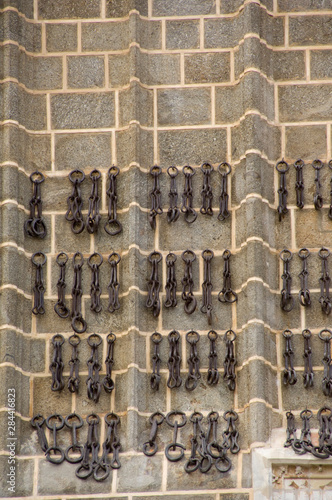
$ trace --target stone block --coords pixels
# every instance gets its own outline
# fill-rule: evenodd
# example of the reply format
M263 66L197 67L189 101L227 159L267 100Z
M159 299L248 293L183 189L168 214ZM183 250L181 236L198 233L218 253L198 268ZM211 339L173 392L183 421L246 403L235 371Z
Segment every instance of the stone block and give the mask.
M34 460L15 460L15 491L13 494L12 490L8 490L9 485L7 482L8 478L7 474L11 473L10 472L10 464L8 464L8 456L0 456L0 466L3 473L0 480L0 490L3 492L4 498L9 498L15 495L24 497L33 495Z
M231 177L231 198L233 206L240 204L247 194L257 192L261 194L263 198L267 199L272 205L275 200L275 189L271 179L273 175L273 170L275 167L271 165L264 159L254 153L248 153L245 158L240 161L240 163L233 167Z
M34 4L33 0L3 0L2 3L2 8L11 7L15 8L26 17L30 19L33 19L34 13Z
M299 86L295 85L291 86L279 86L279 106L280 120L283 122L306 121L323 121L328 120L329 112L329 98L331 90L330 85L318 85L303 85Z
M165 500L215 500L215 496L213 495L205 494L199 495L170 495L160 494L160 496L155 495L155 499L158 500L159 498L163 498ZM133 500L148 500L152 497L146 496L135 496L137 495L133 496Z
M204 22L204 47L208 49L211 48L231 48L237 45L242 36L243 13L236 17L224 18L222 17L214 19L206 19Z
M141 411L153 413L157 408L161 411L165 412L166 406L166 395L165 391L160 391L152 392L150 385L150 379L147 373L140 372L135 368L131 367L126 373L117 374L115 381L115 412L126 412L128 407L136 407ZM151 396L153 393L153 399ZM164 382L163 385L165 387Z
M325 45L330 44L331 30L330 23L332 18L328 15L313 16L307 15L304 16L289 17L289 42L290 46Z
M130 17L135 19L135 28L132 41L136 41L142 49L152 50L157 49L161 49L161 22L144 19L136 15Z
M32 381L33 387L33 410L34 414L41 413L44 417L56 412L61 408L61 414L67 414L71 413L72 405L72 395L68 390L67 386L61 391L52 391L51 388L52 376L45 376L43 377L34 377ZM81 381L82 393L85 381L81 375ZM77 412L81 415L81 410L77 407ZM77 401L80 402L82 398L80 396Z
M136 51L136 65L135 67L136 75L143 84L151 86L156 85L175 85L180 83L180 54L165 54L141 53Z
M114 109L114 95L112 91L107 93L70 94L60 94L51 96L51 116L53 129L67 129L102 128L111 127L115 124Z
M193 54L185 56L185 83L216 83L228 81L230 80L230 57L229 53L206 53L202 54Z
M62 59L59 57L42 57L30 56L20 50L18 63L19 71L19 79L28 89L39 90L58 89L62 88Z
M311 78L315 80L320 79L330 79L332 75L331 67L332 59L332 50L312 50L310 53L311 58L310 65L310 72Z
M277 383L276 372L259 360L253 360L249 362L250 363L237 372L238 403L241 408L248 403L250 399L256 398L266 400L268 404L272 405L274 408L278 408ZM264 379L264 385L262 382Z
M0 248L0 255L2 264L1 275L1 285L16 285L19 289L25 293L30 294L31 292L30 281L29 277L25 271L26 267L30 266L30 259L23 254L22 253L18 253L17 248L9 247L4 247Z
M119 123L121 127L128 125L133 120L138 121L143 126L153 126L153 90L142 87L138 82L131 82L130 87L119 92Z
M331 0L300 0L295 4L290 0L278 0L277 8L279 12L301 12L315 10L319 11L322 10L329 10L332 8L332 4Z
M157 98L158 100L158 125L163 126L190 125L207 124L211 123L211 91L207 88L192 88L188 89L173 89L159 90Z
M298 380L295 386L285 386L281 380L283 404L285 409L293 411L301 411L305 409L307 404L309 408L322 408L326 403L326 397L323 393L322 388L322 384L323 372L316 372L314 376L314 387L306 389L302 383L302 371L297 371Z
M29 217L24 216L24 222L19 227L24 237L24 247L26 252L30 253L34 253L40 250L42 241L43 250L44 254L51 251L51 216L43 214L43 218L47 229L47 233L44 239L42 240L39 238L33 237L26 235L23 228L25 220Z
M199 20L184 20L174 20L166 21L166 49L194 49L199 48L200 41L199 39L200 33Z
M133 162L137 162L144 168L149 168L153 163L154 156L153 133L149 130L144 130L135 125L133 125L128 129L117 131L116 136L117 162L121 168L127 166Z
M177 1L175 0L171 0L166 4L161 0L155 0L153 3L152 15L157 17L162 16L184 16L188 15L192 16L194 15L215 14L216 10L215 3L211 0L181 0Z
M54 0L41 0L38 5L38 19L65 19L88 18L96 18L100 17L101 13L100 0L79 0L72 4L65 1L58 2Z
M0 70L0 79L3 80L9 77L13 78L18 79L19 75L19 69L18 65L19 57L19 48L15 45L10 44L8 45L4 45L0 47L0 55L2 63Z
M85 228L82 233L78 234L73 234L71 227L71 222L67 221L64 215L56 215L55 220L55 247L57 252L63 251L67 253L71 256L74 253L79 250L82 253L90 255L90 235L87 239L87 233ZM87 273L87 270L84 264L83 273ZM70 193L68 189L68 197Z
M24 239L24 234L23 227L26 217L22 210L20 210L14 205L9 203L0 207L0 214L2 222L2 233L0 236L0 242L3 243L11 241L11 242L15 242L19 245L23 245Z
M4 289L2 292L2 310L0 315L1 323L7 325L14 326L26 332L30 331L31 325L31 300L26 298L13 289ZM17 315L18 308L20 308L22 315Z
M296 211L295 216L296 226L296 237L298 248L305 247L317 247L325 246L331 249L332 243L332 231L331 222L327 216L328 208L324 208L318 212L312 207L311 209Z
M162 473L162 460L161 456L147 457L143 454L139 456L123 457L121 470L122 474L118 474L117 492L157 491L161 489ZM142 474L143 469L146 473Z
M91 22L82 24L82 47L83 51L110 51L123 50L128 47L129 27L127 20L122 22L111 22L95 23Z
M138 10L141 15L147 17L148 15L148 0L106 0L106 16L112 18L124 17L128 15L131 10Z
M109 78L111 87L121 87L129 83L130 73L130 54L128 50L128 53L121 54L117 55L118 54L113 54L108 56L109 60Z
M69 88L96 88L104 86L104 58L96 56L71 56L67 58L68 71L67 76Z
M32 52L40 52L41 48L41 25L31 22L27 22L23 16L19 16L17 12L9 10L2 13L2 22L0 28L0 41L4 41L11 40L26 48L27 51Z
M46 24L46 48L48 52L56 52L77 51L77 24L63 23L55 24Z
M46 128L46 97L43 95L37 95L28 93L22 88L13 83L3 83L0 86L4 101L4 105L0 112L0 118L2 121L7 120L12 120L17 121L26 128L32 130L41 130Z
M326 158L327 150L327 131L325 126L302 126L300 127L286 127L286 157L294 160L295 161L299 158L305 159Z
M229 2L222 0L221 3L220 8L220 12L223 14L229 14L237 12L243 5L244 4L244 0L233 0L233 2Z
M251 488L252 486L252 465L251 454L247 453L243 453L242 458L243 475L242 476L242 487L245 488ZM249 499L249 496L244 495L244 500L247 498Z
M108 168L112 165L111 148L111 133L90 133L88 134L56 134L55 139L55 164L56 170L86 169L87 167L91 170L95 168L99 169ZM52 182L50 177L50 182Z
M201 129L197 128L194 130L176 130L162 131L158 132L159 146L159 153L160 163L166 167L173 165L201 165L205 160L213 164L218 164L226 158L227 147L226 136L226 129L219 128L207 129ZM193 144L200 144L200 148L193 148Z
M1 374L1 378L3 382L0 391L0 396L4 406L6 404L8 396L8 389L11 388L15 389L15 411L24 417L28 417L30 408L30 383L29 376L27 376L10 366L3 366L0 370Z

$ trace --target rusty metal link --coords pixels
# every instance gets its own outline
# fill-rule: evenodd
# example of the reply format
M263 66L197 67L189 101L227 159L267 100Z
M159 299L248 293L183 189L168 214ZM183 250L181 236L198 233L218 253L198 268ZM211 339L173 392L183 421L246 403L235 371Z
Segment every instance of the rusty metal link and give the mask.
M192 314L195 310L197 305L197 301L193 294L194 285L192 269L192 263L196 260L196 256L194 252L190 250L186 250L181 255L182 259L185 263L185 270L183 279L181 280L182 286L182 298L185 302L184 309L187 314Z
M67 199L68 210L65 215L66 220L72 223L71 225L73 233L77 234L81 233L84 229L85 226L81 210L82 210L83 203L81 195L81 189L80 184L85 180L85 175L83 171L79 169L75 169L69 173L69 179L73 185L72 191L71 195Z
M79 334L85 332L87 327L86 321L84 319L81 312L81 304L83 291L82 290L82 267L84 263L83 255L79 252L76 252L73 257L74 277L72 292L72 312L71 314L72 320L71 324L74 331Z
M106 436L105 440L103 444L103 452L101 457L98 461L94 470L93 475L95 480L99 482L104 481L109 476L110 472L110 468L115 469L119 469L121 465L119 457L119 453L121 446L119 437L117 427L120 422L120 418L115 413L111 412L104 416L104 418L106 425ZM113 456L109 464L108 462L108 456L111 452Z
M213 287L211 279L211 262L214 255L214 251L207 249L202 252L202 256L204 263L204 274L202 286L202 303L201 312L207 314L208 324L211 325L212 323L212 291Z
M101 368L99 361L98 348L102 342L102 338L97 334L91 334L88 338L88 343L91 348L91 353L90 357L87 362L88 370L88 377L86 381L87 387L87 392L88 398L96 403L98 403L101 391L101 385L99 375Z
M65 423L64 419L60 414L55 413L46 419L46 425L49 430L53 431L53 446L49 446L45 453L46 458L50 463L57 464L61 464L65 459L65 454L63 450L57 444L57 432L63 428Z
M60 252L57 256L56 261L60 269L60 275L57 284L58 298L57 302L54 307L55 312L57 313L60 318L67 318L70 314L70 310L65 304L65 291L66 287L65 278L65 272L66 264L68 260L68 255L64 252Z
M202 199L202 205L200 211L203 215L207 215L212 216L213 214L212 202L213 200L213 195L211 183L211 175L214 169L212 165L206 162L200 166L203 173L203 186L201 191Z
M202 413L196 411L190 416L190 420L193 424L193 435L191 439L191 454L189 458L184 467L185 471L188 473L194 472L198 469L203 473L207 473L210 469L212 465L212 459L207 450L207 437L203 429L202 424L203 417Z
M190 347L190 352L188 360L188 366L189 372L187 378L185 382L185 386L188 391L194 390L197 386L198 380L202 377L199 370L200 364L199 356L198 358L197 344L200 338L198 332L192 330L186 333L186 339Z
M279 221L281 221L284 215L288 214L287 201L287 197L288 193L286 185L286 173L289 169L289 166L283 159L276 164L276 168L280 175L278 193L279 201L277 210L279 218Z
M292 346L291 337L292 339L293 333L289 330L284 330L283 334L282 334L285 339L285 350L283 354L284 359L285 363L285 368L283 372L283 381L284 385L294 385L297 381L296 372L294 368L294 352Z
M180 210L177 206L178 199L178 195L176 183L176 178L178 174L178 170L176 166L168 167L167 172L170 178L170 193L169 191L170 206L167 212L167 218L168 222L174 222L178 219L180 214Z
M315 188L314 201L313 199L315 209L318 210L322 208L323 206L323 198L321 192L322 184L321 186L320 177L320 171L324 165L320 160L317 159L312 162L312 166L315 170Z
M217 361L218 357L216 347L216 342L219 334L213 330L208 331L208 338L210 342L209 364L208 372L207 377L207 383L210 385L216 385L219 380L219 374L218 370Z
M162 203L161 198L160 184L159 177L162 172L162 168L156 165L150 168L150 174L153 178L153 189L150 191L151 207L149 214L149 221L152 229L156 229L156 216L162 214L163 210L161 204Z
M52 374L52 378L51 391L61 391L64 387L63 374L64 364L62 358L62 346L64 343L64 338L61 334L57 334L52 337L53 351L53 356L52 361L49 367Z
M112 313L120 308L119 297L118 267L117 267L121 259L120 254L114 252L108 256L108 261L111 266L111 276L108 288L109 297L108 310L111 314Z
M193 195L192 178L195 174L195 170L190 166L188 165L183 167L182 171L185 177L184 190L182 196L182 205L181 210L185 215L185 219L187 223L192 223L197 219L197 214L193 207Z
M146 456L151 456L155 455L158 450L158 446L156 440L158 428L165 420L165 416L160 412L156 410L149 418L149 422L151 425L151 429L149 439L148 441L144 443L142 448L143 452Z
M116 335L111 332L106 336L107 344L107 355L105 361L106 370L106 374L102 382L104 388L107 393L111 393L114 388L114 382L112 378L112 370L114 363L114 346L116 339Z
M232 303L237 301L238 297L235 291L232 290L231 283L231 277L230 266L229 261L232 254L228 249L225 249L222 256L224 261L223 276L223 286L221 290L218 295L218 300L222 303Z
M177 442L178 429L182 427L186 424L187 420L186 416L184 412L178 411L172 411L167 414L166 419L167 424L174 429L173 434L173 442L169 444L165 447L165 454L167 459L172 462L176 462L182 459L184 455L185 446ZM176 418L178 416L182 417L180 421ZM171 421L171 417L174 417L174 422ZM179 448L178 453L175 449Z
M86 421L88 424L88 429L87 440L84 446L83 455L83 459L81 463L78 467L75 472L76 476L81 479L86 479L92 475L98 464L98 453L100 448L99 437L99 427L100 419L98 415L93 413L87 416Z
M319 332L319 337L324 343L324 353L323 360L324 371L322 383L322 389L325 396L332 397L332 375L331 352L331 347L332 331L328 329L324 329Z
M330 205L328 213L329 218L332 219L332 177L331 175L330 184ZM330 160L328 164L330 170L331 169L332 171L332 160Z
M168 335L169 346L170 348L168 361L169 377L168 376L167 386L171 389L176 387L180 387L182 383L182 379L180 375L181 362L180 347L180 335L178 331L172 330Z
M331 280L329 275L328 262L328 258L330 254L329 250L323 247L319 250L318 254L321 259L322 271L321 278L319 279L320 285L320 296L319 301L321 305L322 310L326 315L330 314L332 307L329 288L330 288L330 282Z
M37 414L32 418L30 422L33 428L35 428L37 432L38 440L42 450L45 453L49 447L48 443L43 427L45 421L44 417L40 414Z
M108 171L109 183L109 187L106 192L109 199L108 210L108 221L105 223L104 228L107 233L112 236L119 234L122 230L122 224L118 221L117 216L117 198L118 200L117 191L117 177L119 173L119 168L113 165Z
M303 172L304 162L300 159L299 159L294 163L294 167L296 171L296 180L295 184L296 198L296 204L299 209L301 209L304 207L303 190L304 192Z
M68 381L68 390L72 393L78 393L80 380L79 375L79 364L78 351L78 347L80 343L80 339L76 333L69 337L69 343L72 347L72 353L71 358L69 361L70 371L70 375Z
M218 171L221 176L221 193L219 199L219 209L218 220L222 221L229 217L230 213L228 209L228 204L229 196L227 190L227 177L231 172L231 165L225 162L222 162L218 167ZM226 171L224 170L226 167Z
M100 197L98 193L98 181L101 176L100 170L94 169L89 175L92 182L92 186L91 193L89 199L89 206L86 224L87 231L91 234L97 232L99 224L101 217L99 210L100 201Z
M308 276L309 274L307 266L307 259L310 254L309 250L306 248L301 248L298 253L298 255L302 261L302 270L299 275L301 283L301 288L299 294L299 301L302 306L307 307L311 305L310 292L308 288Z
M236 427L235 423L238 419L238 414L233 410L229 410L224 413L223 417L227 423L227 429L222 433L223 439L222 448L229 449L232 454L236 454L240 452L240 447L238 443L239 433Z
M207 451L211 458L216 460L215 462L215 466L218 472L225 473L230 470L232 465L231 460L227 457L227 453L228 449L232 448L234 453L237 442L238 434L233 436L234 427L229 426L228 432L227 434L227 429L223 435L224 439L222 445L219 444L217 437L217 427L218 423L219 415L217 411L212 411L208 414L207 418L209 425L207 433ZM212 441L210 441L211 435L212 433ZM225 416L227 412L223 415Z
M148 281L148 295L146 303L146 308L152 308L154 317L158 317L160 313L160 297L159 299L160 286L161 286L158 273L158 265L161 261L162 257L161 253L157 251L154 251L149 254L148 259L152 267L150 278Z
M232 330L227 330L224 336L224 339L226 343L226 353L224 361L224 373L223 377L227 384L229 390L234 391L236 386L236 380L235 367L237 363L236 356L235 358L234 342L236 338L236 333Z
M32 255L31 260L36 269L35 284L33 288L34 298L32 312L34 315L41 314L41 315L45 313L44 300L44 294L45 290L43 278L43 267L45 264L47 259L45 254L41 250Z
M161 379L160 372L160 366L161 362L160 353L160 349L159 347L162 340L161 334L155 331L151 336L151 340L154 345L154 351L152 357L152 365L153 363L151 378L150 376L150 381L151 389L158 391Z
M304 454L307 452L311 453L313 449L313 445L311 441L310 419L312 418L313 414L311 410L305 409L300 414L302 421L302 428L301 432L300 439L294 439L292 443L293 450L300 455Z
M83 424L83 419L78 415L75 412L65 417L65 425L71 430L72 444L67 447L65 451L65 458L68 462L73 464L81 462L83 458L84 449L83 445L78 444L77 439L77 429L82 428ZM70 453L73 452L79 452L78 456L72 456Z
M304 340L304 352L303 356L304 360L304 364L303 383L305 388L311 387L313 386L314 378L312 358L311 337L312 336L310 330L306 329L302 331L302 335Z
M177 305L176 291L177 289L177 283L175 271L175 263L177 259L176 255L170 252L166 257L166 265L167 273L165 289L166 293L165 304L165 308L174 307Z
M284 444L284 447L290 447L293 445L293 441L297 439L296 434L295 418L294 414L290 411L286 413L287 424L286 435L286 440Z
M328 459L332 454L332 412L331 407L325 406L319 410L317 414L317 418L319 422L319 442L318 446L314 446L311 452L315 457L323 459Z
M45 179L43 174L38 171L34 171L30 176L30 180L33 185L33 194L32 198L29 203L30 209L29 219L26 220L24 224L24 229L27 235L34 237L38 237L43 239L47 233L46 225L42 217L41 184Z
M90 268L92 273L91 278L91 285L90 290L91 302L90 309L97 313L101 312L102 308L100 301L101 292L101 288L99 278L99 269L103 261L103 258L101 254L96 252L90 256L88 260L88 264Z
M283 262L283 273L281 277L283 282L281 293L281 300L280 305L282 310L286 312L290 312L294 306L294 298L291 294L291 288L292 278L289 269L290 262L292 258L292 254L289 250L285 249L280 252L280 257Z

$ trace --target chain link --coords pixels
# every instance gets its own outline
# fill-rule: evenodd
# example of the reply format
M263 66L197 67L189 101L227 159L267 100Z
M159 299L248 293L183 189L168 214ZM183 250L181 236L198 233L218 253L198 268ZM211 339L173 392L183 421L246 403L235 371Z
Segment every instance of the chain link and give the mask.
M43 239L47 233L46 225L42 217L42 211L41 188L41 184L45 179L43 174L35 170L30 176L30 180L33 185L33 194L32 198L29 203L30 209L30 214L29 219L25 221L24 228L26 234L32 237L39 237Z
M44 294L45 290L43 278L43 267L46 262L46 255L42 252L38 251L32 255L31 260L36 269L35 284L33 288L34 295L34 299L33 304L32 313L36 315L39 314L43 315L45 313L44 300Z
M91 234L96 233L98 229L99 224L101 217L99 210L100 201L100 197L98 193L98 181L101 177L101 173L95 168L90 174L90 178L92 182L92 186L91 193L89 199L89 205L87 219L86 223L87 231Z
M69 179L73 185L72 191L71 195L67 199L68 210L65 215L66 220L72 223L71 225L73 233L77 234L81 233L84 229L85 226L82 213L82 209L83 203L81 195L81 183L85 180L85 175L83 171L79 169L75 169L69 173Z

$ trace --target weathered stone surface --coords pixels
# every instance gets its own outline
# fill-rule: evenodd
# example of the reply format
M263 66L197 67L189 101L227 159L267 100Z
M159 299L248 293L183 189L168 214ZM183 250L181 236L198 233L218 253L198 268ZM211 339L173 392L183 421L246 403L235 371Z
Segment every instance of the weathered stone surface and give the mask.
M166 49L191 49L199 47L199 21L195 20L187 20L175 21L166 21Z
M40 19L48 19L93 18L100 16L100 0L78 0L74 3L63 1L59 2L55 0L41 0L38 4L38 15Z
M67 65L68 69L67 78L69 88L96 88L104 86L104 58L96 56L73 56L67 58Z
M63 23L59 23L57 24L46 24L46 45L47 51L52 52L56 52L77 51L77 24Z
M123 50L128 47L129 26L127 21L122 22L86 23L82 23L82 47L83 51L110 51Z

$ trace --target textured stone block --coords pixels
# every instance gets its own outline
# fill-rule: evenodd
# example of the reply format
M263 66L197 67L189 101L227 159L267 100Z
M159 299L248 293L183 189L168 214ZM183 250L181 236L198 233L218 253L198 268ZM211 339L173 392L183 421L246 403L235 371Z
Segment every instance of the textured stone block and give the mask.
M323 245L329 248L332 246L332 231L331 222L327 216L328 208L324 208L320 211L317 211L313 208L302 211L296 211L296 241L299 248L305 246L309 248L314 248L318 245L319 247Z
M162 54L140 53L138 52L136 56L136 76L140 79L141 83L148 85L175 85L180 83L180 54Z
M24 331L29 331L31 326L31 300L27 299L23 296L17 293L17 291L12 289L4 289L2 292L2 310L0 315L1 323L4 324L14 326L23 330ZM22 315L18 316L17 313L17 308L21 308Z
M3 493L5 498L10 497L14 495L23 496L21 497L31 496L33 492L34 460L15 460L15 492L10 491L8 490L9 484L7 484L8 476L6 475L10 473L10 466L8 463L8 456L0 456L0 466L3 473L0 480L0 489Z
M48 52L56 52L77 51L77 24L72 24L68 23L64 24L58 23L60 24L46 24L46 48Z
M270 360L273 365L277 365L276 339L276 335L262 325L257 323L251 323L244 328L243 332L237 332L237 338L235 342L236 350L236 355L239 367L249 358L253 356L260 356L268 360Z
M57 391L52 391L51 388L52 376L46 376L44 377L35 377L32 382L33 384L33 408L34 414L41 413L44 417L56 412L61 408L61 412L66 415L70 413L72 407L71 405L72 395L68 390L66 386L61 392ZM83 388L84 381L81 380L81 387ZM76 411L80 414L80 409Z
M192 89L176 89L158 90L158 124L162 126L183 125L189 125L208 124L211 120L211 94L210 89L190 88Z
M277 387L276 372L272 370L261 361L259 360L253 360L237 372L238 403L241 408L251 399L256 398L265 400L275 408L279 407L278 406ZM264 385L262 382L264 379Z
M284 408L287 409L302 411L306 407L305 403L309 397L310 405L309 403L310 408L322 408L326 403L326 397L322 391L322 384L323 372L316 372L314 378L314 387L305 389L302 383L302 372L298 371L297 375L299 379L295 386L285 385L281 383Z
M12 83L3 83L0 86L4 104L0 112L0 120L12 120L17 121L26 128L32 130L40 130L46 128L46 99L44 95L36 95L28 93L17 85Z
M67 63L68 71L67 76L69 88L87 88L104 87L104 58L96 56L73 56L67 58Z
M243 21L243 14L234 18L228 18L208 19L204 21L204 44L205 48L222 48L235 47L241 38L242 25Z
M15 8L26 17L32 19L33 19L34 13L34 4L33 0L3 0L1 6L1 8L11 7Z
M188 49L199 48L199 32L200 28L199 25L199 21L195 20L181 20L177 21L166 21L166 49Z
M90 254L90 237L87 237L86 228L81 234L74 234L72 231L70 222L66 220L64 215L57 215L55 218L55 247L58 252L63 251L69 254L72 254L79 249L79 251L85 254ZM68 187L68 197L70 193L70 189ZM84 208L87 208L87 205L85 204ZM85 272L85 266L82 271Z
M138 82L131 82L130 87L124 90L119 92L119 123L121 127L128 125L130 121L134 120L139 122L143 126L153 126L153 91L145 88L138 84Z
M154 157L153 142L153 135L151 131L143 130L136 126L131 126L129 129L116 132L116 138L117 160L118 165L122 167L127 166L132 162L138 162L145 168L152 166Z
M41 25L31 22L27 22L25 18L18 15L18 13L14 11L5 11L2 15L2 22L0 26L0 41L12 40L16 42L21 46L25 47L30 52L39 52L41 49Z
M194 54L185 56L185 83L217 83L231 80L230 79L230 57L229 53L206 53L202 54Z
M130 52L124 54L118 55L109 55L109 78L111 87L120 87L125 85L129 83L130 73Z
M118 475L118 492L145 491L157 491L161 489L162 472L162 459L160 456L148 457L142 454L141 456L123 457L121 471L124 474ZM142 474L142 470L146 471L146 474Z
M331 65L332 63L332 50L313 50L310 52L311 56L310 71L311 78L315 80L320 79L330 79L332 75Z
M291 46L310 45L326 45L330 43L331 35L331 17L328 15L321 15L319 16L298 16L289 18L289 43Z
M83 169L87 168L92 169L108 168L112 164L111 151L111 134L107 133L94 134L90 133L88 134L56 134L55 139L55 162L56 170L70 170L78 168Z
M106 16L111 18L126 17L131 10L138 10L142 16L148 17L148 0L106 0Z
M156 21L148 20L141 18L136 15L130 17L135 19L135 29L133 34L132 32L132 41L136 41L140 46L143 49L151 50L156 49L161 49L161 21Z
M114 95L111 91L107 93L71 94L55 95L51 97L51 108L52 126L56 129L95 128L112 127L114 124Z
M128 47L128 41L129 33L128 26L128 21L123 22L83 23L82 26L82 47L83 51L108 51L123 50Z
M30 385L29 376L23 375L22 373L10 366L5 366L0 368L1 378L3 382L0 388L0 396L4 406L7 402L8 394L8 388L15 388L15 409L18 413L24 417L29 417L30 401Z
M0 70L0 79L2 80L6 78L10 77L18 79L19 75L19 69L18 65L19 55L19 48L15 45L9 44L11 45L6 45L0 46L0 55L2 63Z
M291 0L278 0L278 6L277 4L278 11L283 12L302 12L314 10L320 11L321 10L329 10L332 8L332 4L331 0L300 0L294 4Z
M160 494L160 496L155 496L156 499L162 498L165 500L215 500L215 496L213 495L203 495L205 494L199 495L188 495L190 496L184 495L170 495ZM137 495L133 496L133 500L148 500L152 497L144 496L135 496Z
M275 199L275 189L271 179L273 175L273 170L275 167L271 165L264 159L254 153L247 153L245 158L233 168L231 176L231 195L232 205L239 205L243 199L248 194L256 192L261 194L263 198L268 199L271 204L273 204Z
M301 126L299 127L286 127L286 156L295 160L299 158L307 159L322 158L326 158L327 138L326 126Z
M153 8L152 12L153 16L182 16L191 15L214 14L215 12L215 5L213 0L171 0L166 4L161 0L155 0L153 3Z
M60 1L52 0L41 0L38 5L38 15L39 19L48 19L93 18L100 16L100 0L78 0L74 3L69 3L65 0Z
M43 57L29 56L24 52L20 50L18 63L19 65L19 79L27 88L32 89L39 90L58 89L62 88L62 59L58 57Z
M140 372L135 368L130 368L128 372L116 375L115 400L115 411L120 412L127 411L128 406L135 407L144 412L155 412L157 407L160 411L165 412L166 408L166 393L163 391L158 391L153 393L153 398L151 397L152 391L150 387L150 383L149 376L145 373Z
M22 246L24 241L24 236L23 227L26 217L22 210L19 210L14 204L8 203L0 207L0 215L2 219L2 232L0 235L0 243L9 242L17 242L17 244Z
M25 293L29 294L31 293L30 280L27 275L24 268L30 264L30 259L18 252L16 248L10 247L4 247L0 249L0 253L2 264L2 268L1 283L4 285L14 284L21 290Z
M295 86L279 86L279 106L280 120L288 122L299 121L323 121L328 120L330 115L329 98L331 90L330 85L305 85Z

